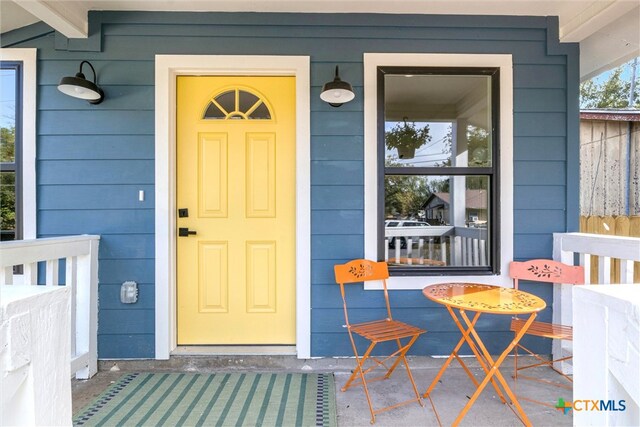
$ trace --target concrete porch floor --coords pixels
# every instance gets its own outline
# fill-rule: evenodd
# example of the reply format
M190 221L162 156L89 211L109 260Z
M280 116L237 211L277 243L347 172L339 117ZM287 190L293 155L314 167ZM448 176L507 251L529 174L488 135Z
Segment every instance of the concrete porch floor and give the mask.
M331 372L335 373L338 426L368 426L370 417L364 392L358 386L341 393L340 388L345 382L355 364L354 358L332 358L300 360L292 356L174 356L169 361L136 360L100 361L98 374L90 380L84 381L72 380L74 414L92 401L125 372L257 372ZM432 393L433 400L443 425L451 425L474 391L474 386L458 363L454 361ZM521 424L509 408L500 402L493 388L489 384L460 424L470 426L509 426ZM414 403L377 415L375 426L429 426L438 425L429 401L425 400L424 408ZM375 408L388 405L411 398L413 394L404 369L399 368L389 380L372 383L369 388ZM514 360L510 358L504 362L501 371L515 392L538 400L553 403L560 397L571 401L571 391L528 381L519 381L516 389L510 376ZM566 415L555 409L521 400L521 405L534 426L559 426L572 424L572 413ZM424 392L446 359L426 357L410 357L409 361L419 392ZM557 375L549 369L537 368L535 374L542 378L556 379ZM468 358L468 364L477 378L482 379L483 373L474 359Z

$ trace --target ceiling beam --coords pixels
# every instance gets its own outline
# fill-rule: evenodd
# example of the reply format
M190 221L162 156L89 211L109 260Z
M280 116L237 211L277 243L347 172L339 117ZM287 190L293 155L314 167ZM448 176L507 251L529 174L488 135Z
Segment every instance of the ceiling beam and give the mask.
M88 38L88 14L86 8L82 7L82 2L59 2L43 0L14 0L14 2L33 15L64 35L69 38Z

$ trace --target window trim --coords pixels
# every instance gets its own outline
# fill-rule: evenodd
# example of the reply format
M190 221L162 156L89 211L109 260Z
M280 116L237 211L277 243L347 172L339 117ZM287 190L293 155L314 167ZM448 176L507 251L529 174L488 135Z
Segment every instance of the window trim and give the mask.
M496 194L500 220L500 235L499 242L495 242L500 248L499 260L496 264L499 274L440 275L404 276L392 276L388 282L389 287L395 289L421 289L430 284L451 280L493 284L511 288L512 283L508 276L508 264L513 258L513 77L512 54L424 54L390 53L364 53L364 118L365 122L364 133L364 189L365 197L364 256L368 259L377 259L379 238L378 234L379 196L380 189L378 184L379 126L378 78L378 67L444 67L448 69L458 67L485 67L498 68L500 76L499 80L500 92L499 101L500 113L497 119L500 125L498 137L499 145L499 196ZM380 289L380 284L365 284L365 289Z
M22 208L22 239L33 239L37 238L36 221L36 100L37 78L36 68L37 62L37 48L0 48L0 60L8 62L22 62L21 112L21 163L19 167L21 171L22 191L20 196Z
M491 229L488 235L492 238L489 253L489 266L476 266L416 267L390 266L389 270L392 275L403 276L448 275L457 276L473 274L481 275L494 274L499 274L500 270L500 245L496 244L500 238L500 213L498 209L499 203L498 195L500 190L500 136L499 132L492 131L491 145L492 149L491 167L413 167L409 168L405 167L388 168L384 166L385 148L384 126L384 110L383 106L385 86L384 79L385 75L452 75L485 76L490 78L491 84L491 126L494 130L500 128L499 114L500 110L500 81L499 77L500 69L496 67L408 67L380 66L377 71L378 99L379 112L378 125L378 163L379 167L378 182L379 186L378 195L378 224L383 224L385 216L385 203L384 180L387 175L426 176L486 176L490 177L489 217ZM384 227L378 226L378 260L384 251Z

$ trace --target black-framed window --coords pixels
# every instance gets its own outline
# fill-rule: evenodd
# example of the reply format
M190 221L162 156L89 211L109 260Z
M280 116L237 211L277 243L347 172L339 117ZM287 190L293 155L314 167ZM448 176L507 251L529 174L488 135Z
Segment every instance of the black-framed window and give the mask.
M377 79L378 95L378 259L388 261L392 275L462 275L499 274L499 127L499 68L395 67L378 67Z
M23 71L22 62L2 61L0 65L0 182L0 237L2 241L22 239L22 176L21 165L22 143L22 87Z

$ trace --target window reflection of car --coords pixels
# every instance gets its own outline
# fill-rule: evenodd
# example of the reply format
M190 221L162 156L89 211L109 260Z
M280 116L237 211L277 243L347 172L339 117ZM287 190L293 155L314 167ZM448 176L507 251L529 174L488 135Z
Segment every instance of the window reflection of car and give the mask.
M473 228L487 228L487 221L485 220L478 220L474 221L469 221L467 224L468 227Z
M412 227L421 227L432 226L428 223L424 222L412 220L385 220L385 228ZM397 238L400 242L400 246L402 249L406 248L407 243L405 237L394 237L390 239L389 245L391 249L395 248Z

